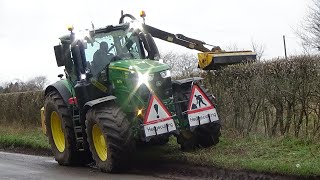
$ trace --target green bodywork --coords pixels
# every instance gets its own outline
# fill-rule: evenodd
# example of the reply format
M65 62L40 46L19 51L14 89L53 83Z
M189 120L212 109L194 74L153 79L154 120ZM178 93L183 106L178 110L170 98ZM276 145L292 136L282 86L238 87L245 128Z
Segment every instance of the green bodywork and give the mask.
M67 88L70 93L72 97L73 97L77 96L75 94L74 88L71 82L67 79L64 79L59 81L60 82Z
M120 25L115 27L109 27L95 31L91 40L86 41L77 41L74 37L73 32L69 35L61 37L60 39L65 49L64 54L72 53L65 58L63 64L65 67L66 79L60 80L59 85L63 84L69 92L70 97L64 97L65 102L72 97L77 97L78 103L70 104L70 109L73 115L79 111L81 111L80 115L83 116L86 112L85 102L94 101L111 95L116 97L115 101L127 115L131 122L137 139L141 132L141 128L151 95L156 95L162 102L171 114L177 129L180 129L189 126L184 121L177 118L177 114L172 96L172 91L171 76L165 73L169 73L170 67L166 64L159 62L152 54L156 55L157 49L155 45L151 47L152 41L145 41L139 32L131 31L128 25ZM114 58L109 60L107 55L103 61L95 61L97 51L102 55L102 50L107 53L101 46L102 41L109 44L108 53ZM154 79L141 84L140 79L140 75L147 75L143 77L155 77ZM84 66L85 71L80 72L80 66ZM77 52L74 48L79 48ZM84 79L81 79L84 74Z
M142 110L145 112L147 108L149 103L149 98L147 102L141 98L137 92L137 82L133 80L133 77L137 77L137 73L145 74L146 73L151 74L162 71L169 70L169 66L154 60L144 59L136 59L134 60L124 60L113 62L109 65L109 80L112 84L115 91L113 95L117 97L116 101L119 106L121 106L124 111L129 114L133 114L133 117L131 117L133 129L136 129L135 133L138 137L139 125L139 120L144 117L138 117L137 114L138 110ZM172 115L174 120L178 129L181 124L174 114L176 114L174 105L172 100L168 99L161 99L161 100ZM143 113L142 116L145 114Z
M137 83L133 79L133 77L137 77L137 73L145 74L146 73L151 74L157 72L159 72L170 69L168 65L160 63L157 61L145 59L141 59L137 60L123 60L116 62L111 63L109 67L109 79L113 86L116 90L114 95L117 97L117 101L118 105L122 106L123 110L126 112L134 112L140 110L138 109L143 109L147 106L148 102L144 102L139 96L136 92L137 88Z

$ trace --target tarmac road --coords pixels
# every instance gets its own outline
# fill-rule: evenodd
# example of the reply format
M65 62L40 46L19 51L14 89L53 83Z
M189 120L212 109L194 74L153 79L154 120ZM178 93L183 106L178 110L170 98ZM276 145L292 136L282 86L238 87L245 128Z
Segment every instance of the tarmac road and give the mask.
M75 180L90 179L102 179L106 180L117 179L117 180L126 179L135 180L160 179L159 177L155 177L146 175L128 174L115 174L101 173L98 169L89 167L71 167L59 166L57 162L51 157L47 157L28 155L4 152L0 152L0 179L2 180L11 179L9 180L19 179L30 179L35 180L40 179L44 179L48 180L53 179L57 179L61 180L66 179L70 180L75 179Z
M163 164L155 162L137 162L127 173L121 174L109 174L100 172L97 168L91 167L71 167L61 166L51 157L36 156L4 152L0 151L0 180L16 179L31 180L45 179L46 180L56 179L61 180L73 180L101 179L108 180L113 179L120 180L125 179L136 180L159 179L163 178L168 179L184 180L187 179L199 180L208 179L226 179L256 180L275 179L279 180L310 179L320 179L320 176L315 176L303 177L277 174L252 172L243 170L233 170L211 167L194 166L168 163Z

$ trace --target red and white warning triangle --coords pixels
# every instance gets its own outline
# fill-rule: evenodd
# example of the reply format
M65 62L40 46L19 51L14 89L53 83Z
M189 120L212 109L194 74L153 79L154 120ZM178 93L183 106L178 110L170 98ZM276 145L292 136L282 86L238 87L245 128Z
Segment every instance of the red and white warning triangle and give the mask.
M144 128L146 137L162 134L170 132L176 130L176 127L171 114L164 105L158 97L154 95L152 95L150 99L149 103L144 120Z
M187 114L188 114L188 118L190 126L190 127L208 123L219 120L218 117L215 107L206 95L200 88L198 85L193 85L190 97Z

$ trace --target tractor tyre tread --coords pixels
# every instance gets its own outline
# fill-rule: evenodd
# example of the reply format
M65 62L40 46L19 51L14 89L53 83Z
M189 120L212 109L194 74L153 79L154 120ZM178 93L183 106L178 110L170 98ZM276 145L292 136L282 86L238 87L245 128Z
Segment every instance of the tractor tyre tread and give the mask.
M215 145L219 142L219 137L221 136L220 129L221 128L220 121L216 122L203 125L202 125L196 128L193 132L187 131L187 134L193 134L192 136L188 135L188 137L184 137L184 135L178 135L177 140L178 144L180 144L182 152L183 151L191 151L201 146L202 147L209 147ZM211 93L202 85L198 85L200 88L205 94L213 104L215 104L215 100ZM179 96L180 100L184 100L189 99L191 91L191 89L189 90L185 90L184 93ZM187 111L188 102L188 100L183 106L183 111Z
M216 121L218 122L215 122L207 124L200 126L196 129L197 139L198 144L201 146L205 148L210 147L219 143L219 139L221 135L221 131L220 130L221 128L220 121ZM215 100L211 93L210 93L208 89L204 88L204 86L200 86L201 89L213 104L214 104Z
M127 161L129 160L131 153L134 149L135 145L133 138L133 133L131 130L130 124L121 108L117 106L114 102L109 102L96 106L91 109L89 109L86 115L86 129L89 146L90 150L98 168L103 172L107 172L112 173L120 172L126 169ZM102 161L98 156L94 146L92 135L92 129L94 124L97 124L101 129L106 139L107 149L107 161Z
M75 134L73 129L73 125L72 118L67 106L63 100L60 94L56 91L52 91L45 97L46 123L47 133L50 145L56 161L61 165L68 166L75 166L84 165L88 164L92 162L91 154L90 151L77 151L76 146L76 141ZM65 136L65 149L62 153L58 151L55 145L52 135L51 127L50 118L52 111L56 111L62 120L62 124Z

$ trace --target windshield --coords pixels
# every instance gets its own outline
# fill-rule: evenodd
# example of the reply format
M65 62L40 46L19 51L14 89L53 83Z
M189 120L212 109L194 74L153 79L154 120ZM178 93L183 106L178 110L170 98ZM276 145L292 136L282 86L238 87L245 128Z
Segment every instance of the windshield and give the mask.
M88 42L85 51L87 63L87 67L91 70L92 74L95 75L105 68L110 62L118 60L129 59L145 59L144 51L138 37L136 33L130 32L123 30L117 30L112 32L104 33L100 33L95 35L92 42Z

